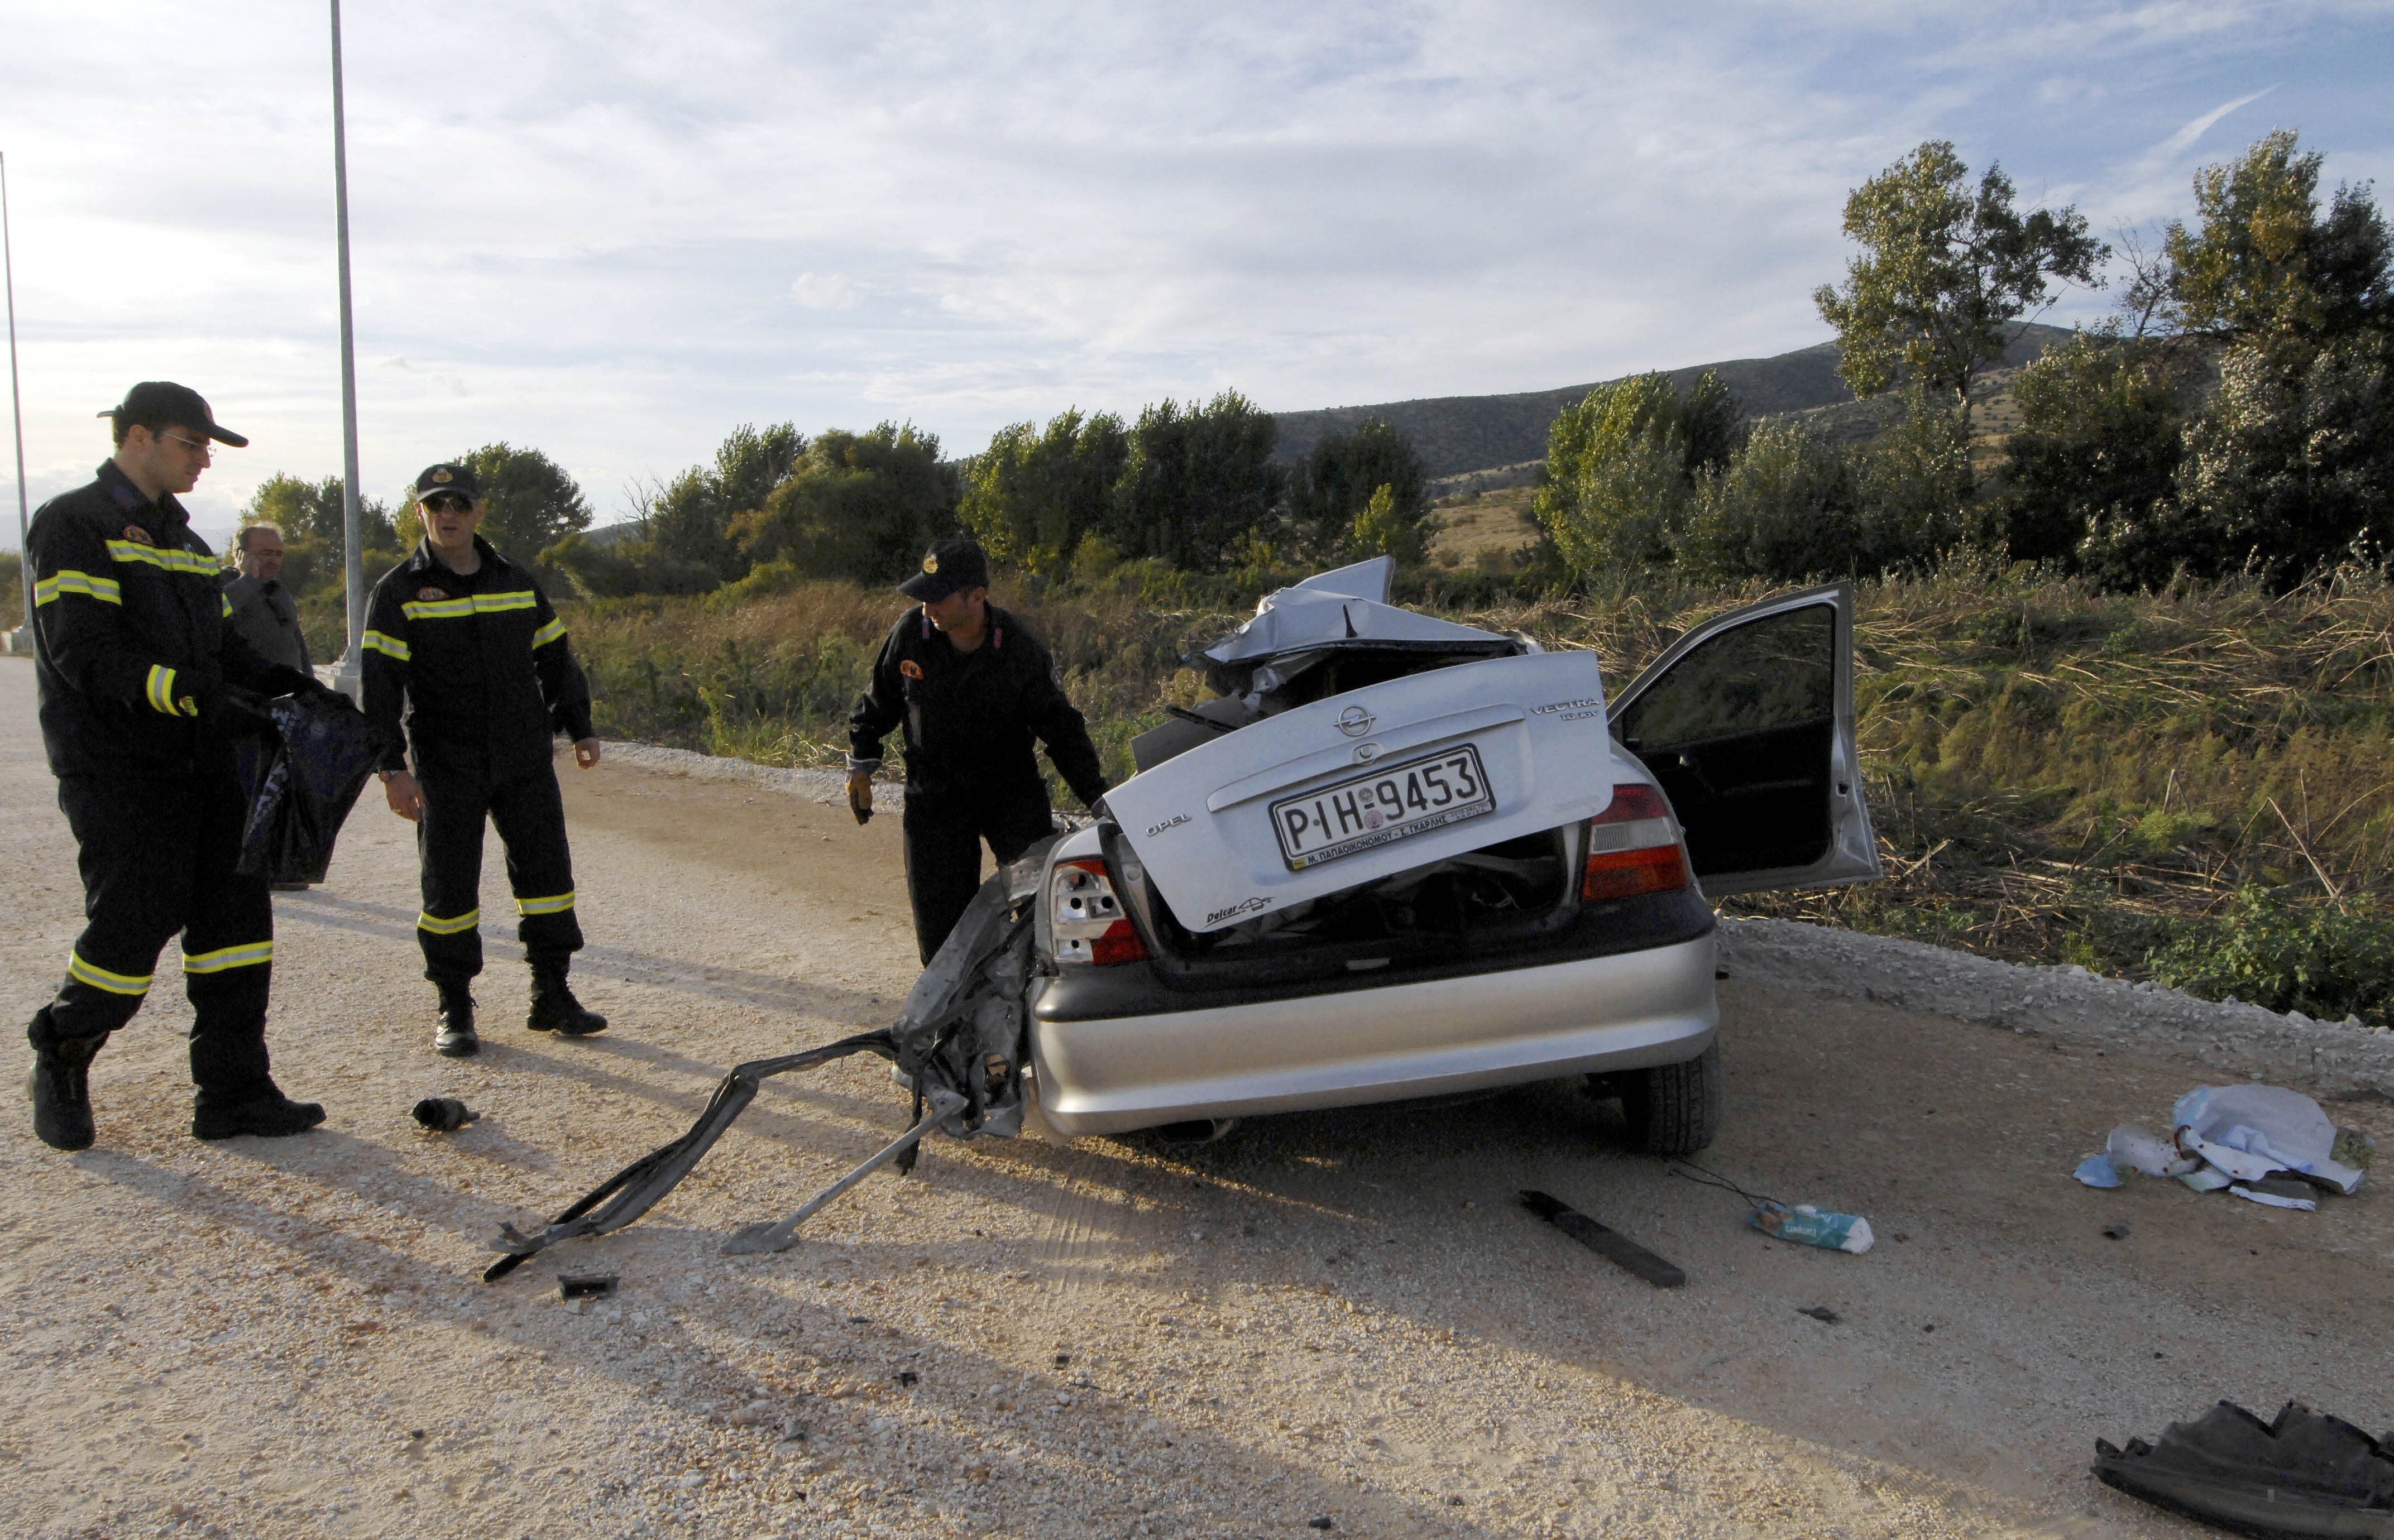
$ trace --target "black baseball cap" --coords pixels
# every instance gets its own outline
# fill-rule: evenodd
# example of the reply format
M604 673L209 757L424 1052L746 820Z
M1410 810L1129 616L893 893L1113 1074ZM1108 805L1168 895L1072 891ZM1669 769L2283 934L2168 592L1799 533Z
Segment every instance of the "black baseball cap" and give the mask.
M173 382L145 381L133 386L120 405L101 411L97 416L114 418L123 426L173 426L184 428L232 447L246 447L250 440L216 424L208 402L191 388Z
M933 542L923 559L920 571L900 585L899 591L910 598L926 602L938 601L965 589L989 586L987 559L980 545L967 537L951 537Z
M471 501L480 501L483 494L470 467L453 463L442 463L428 467L416 478L413 490L417 502L440 494L456 494Z

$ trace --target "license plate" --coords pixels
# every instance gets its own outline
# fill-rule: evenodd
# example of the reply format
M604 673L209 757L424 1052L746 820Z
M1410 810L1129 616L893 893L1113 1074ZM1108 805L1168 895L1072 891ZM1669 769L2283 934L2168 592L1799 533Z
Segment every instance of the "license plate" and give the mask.
M1493 811L1495 805L1475 745L1467 744L1435 755L1368 771L1323 788L1271 804L1270 812L1286 864L1293 872Z

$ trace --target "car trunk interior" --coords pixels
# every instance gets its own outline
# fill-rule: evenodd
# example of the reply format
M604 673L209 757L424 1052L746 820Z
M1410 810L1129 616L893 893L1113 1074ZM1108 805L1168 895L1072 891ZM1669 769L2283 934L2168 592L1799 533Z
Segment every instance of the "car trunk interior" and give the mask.
M1164 899L1145 882L1134 851L1109 840L1109 863L1126 879L1125 898L1144 921L1161 972L1192 981L1233 976L1246 981L1443 963L1453 958L1532 941L1568 924L1577 906L1581 833L1576 827L1544 831L1474 850L1214 930L1194 933L1184 926Z

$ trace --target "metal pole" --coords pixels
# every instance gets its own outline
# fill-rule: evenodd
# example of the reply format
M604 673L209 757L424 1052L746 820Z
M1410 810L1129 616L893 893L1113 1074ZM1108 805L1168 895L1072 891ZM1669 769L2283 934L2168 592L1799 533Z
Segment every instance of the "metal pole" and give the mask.
M362 522L346 168L345 117L342 79L339 0L330 0L340 342L344 440L343 516L347 612L347 649L339 665L339 685L355 698L362 689L361 645L366 604L362 547Z
M11 643L14 648L30 651L31 626L34 604L34 574L29 548L29 519L13 295L13 253L8 232L5 153L0 153L0 267L5 267L12 401L15 433L16 477L20 507L20 548L23 599L21 635Z

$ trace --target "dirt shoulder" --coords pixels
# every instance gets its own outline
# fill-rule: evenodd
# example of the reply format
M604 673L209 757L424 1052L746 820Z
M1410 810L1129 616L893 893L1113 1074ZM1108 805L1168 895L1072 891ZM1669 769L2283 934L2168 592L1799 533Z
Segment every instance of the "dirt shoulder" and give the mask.
M1781 1246L1742 1226L1743 1203L1616 1150L1600 1112L1552 1086L1437 1112L1363 1112L1265 1120L1195 1152L1116 1140L935 1143L913 1178L874 1178L778 1257L717 1255L740 1224L783 1214L903 1125L904 1101L876 1061L773 1083L690 1182L632 1231L558 1248L497 1287L475 1281L495 1224L541 1218L687 1125L728 1065L886 1020L913 976L896 829L780 790L614 765L566 778L587 952L576 978L614 1028L572 1044L521 1031L522 967L493 926L481 1059L437 1060L415 948L413 842L378 806L359 811L325 887L279 898L273 1051L283 1085L331 1108L326 1128L290 1141L192 1142L173 973L95 1068L99 1146L71 1157L40 1147L20 1107L0 1118L0 1531L27 1534L1298 1534L1317 1517L1364 1534L2196 1534L2093 1484L2092 1439L2151 1433L2224 1396L2267 1410L2291 1396L2376 1428L2394 1424L2394 1210L2376 1183L2308 1216L2151 1182L2095 1193L2067 1173L2117 1120L2162 1121L2172 1098L2219 1071L2183 1047L2146 1052L1735 977L1722 985L1732 1113L1706 1165L1756 1190L1868 1215L1881 1244L1863 1257ZM70 845L33 729L31 668L0 659L0 868L17 919L0 939L0 1003L20 1021L48 994L81 918ZM1519 1212L1519 1187L1553 1191L1683 1265L1687 1288L1655 1292ZM462 1096L484 1120L446 1138L415 1131L407 1108L433 1093ZM619 1272L620 1296L583 1310L557 1299L559 1270ZM2389 1140L2388 1106L2355 1099L2329 1109ZM30 1054L12 1033L0 1066L19 1085ZM509 910L493 849L485 912Z

